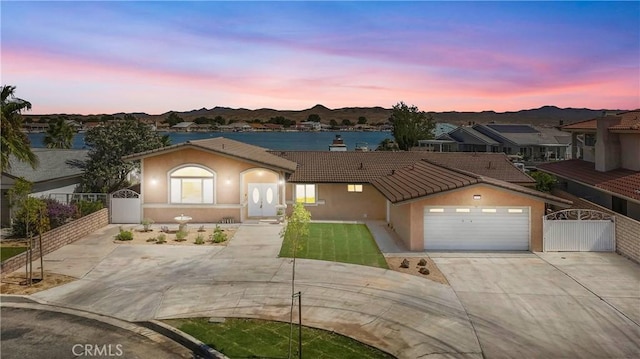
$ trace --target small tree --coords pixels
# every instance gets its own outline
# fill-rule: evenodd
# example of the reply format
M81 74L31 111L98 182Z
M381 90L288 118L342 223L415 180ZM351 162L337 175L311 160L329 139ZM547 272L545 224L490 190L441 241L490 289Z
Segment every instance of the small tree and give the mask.
M50 122L43 141L44 145L48 148L67 149L71 148L73 140L74 135L74 131L73 129L66 120L62 118L58 118L55 122Z
M76 165L84 169L81 186L84 192L92 192L109 193L129 186L128 175L139 167L139 162L123 161L122 157L127 155L163 147L163 141L160 135L152 130L150 126L140 122L132 116L125 116L125 119L108 123L103 126L93 128L86 133L85 142L89 148L88 160L83 163L76 163Z
M307 121L314 122L319 122L321 121L321 117L317 114L313 113L308 116Z
M357 124L366 124L367 122L367 118L363 116L360 116L357 121Z
M291 359L293 328L293 312L295 293L295 280L296 254L301 240L306 239L309 234L309 225L311 218L310 212L306 209L302 203L296 203L293 208L291 215L287 217L287 223L280 234L283 239L287 240L291 243L293 259L292 264L291 298L290 321L289 355Z
M420 110L414 105L408 106L404 102L400 102L394 106L390 120L393 126L393 135L400 150L408 150L412 147L417 146L419 140L430 139L433 137L433 132L435 125L431 116Z
M530 174L532 178L536 179L536 190L544 192L550 193L553 188L557 182L557 178L550 174L543 172L539 171L535 171Z

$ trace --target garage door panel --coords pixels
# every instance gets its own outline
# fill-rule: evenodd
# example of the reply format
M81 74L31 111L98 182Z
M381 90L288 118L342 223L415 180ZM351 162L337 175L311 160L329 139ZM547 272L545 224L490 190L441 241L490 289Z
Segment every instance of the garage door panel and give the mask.
M455 212L461 207L425 207L424 218L424 248L430 250L529 250L529 209L517 207L484 207L467 208L468 212ZM522 213L509 213L509 209L517 209ZM443 212L431 212L435 208Z

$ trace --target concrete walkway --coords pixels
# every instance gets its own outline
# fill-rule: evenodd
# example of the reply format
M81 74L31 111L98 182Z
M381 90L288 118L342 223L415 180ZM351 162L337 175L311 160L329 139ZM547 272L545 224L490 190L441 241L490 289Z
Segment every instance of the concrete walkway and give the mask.
M102 232L45 257L46 269L80 277L77 281L33 295L36 301L100 313L131 321L168 318L210 316L250 317L289 321L292 264L290 259L276 258L281 247L280 225L266 224L262 225L241 225L228 247L112 244L115 228L105 228ZM401 358L415 358L432 354L455 358L482 358L480 346L466 313L451 287L417 277L377 268L313 260L297 260L295 291L302 291L304 324L334 331L379 348Z

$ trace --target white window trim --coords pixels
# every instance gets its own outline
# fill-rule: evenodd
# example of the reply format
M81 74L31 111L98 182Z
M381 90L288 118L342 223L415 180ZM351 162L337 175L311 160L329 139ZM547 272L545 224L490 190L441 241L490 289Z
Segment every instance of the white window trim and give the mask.
M294 203L303 203L301 204L305 205L311 205L318 204L318 193L317 186L316 184L296 183L294 189L295 187L294 196ZM306 196L307 186L313 186L314 190L314 193L313 202L300 201L300 202L298 200L298 186L305 186L305 194L304 198L306 199Z
M216 204L217 180L217 175L215 171L205 166L198 164L182 164L182 165L175 167L171 169L167 172L167 199L168 199L167 203L174 205L191 205L195 206L202 205L209 205ZM187 202L174 202L172 199L172 179L198 179L202 180L207 179L211 179L213 187L212 190L212 202L197 202L193 203ZM188 167L195 167L203 169L212 174L212 177L173 177L172 174L177 171ZM204 192L204 188L202 188L203 194ZM181 183L182 186L182 180Z

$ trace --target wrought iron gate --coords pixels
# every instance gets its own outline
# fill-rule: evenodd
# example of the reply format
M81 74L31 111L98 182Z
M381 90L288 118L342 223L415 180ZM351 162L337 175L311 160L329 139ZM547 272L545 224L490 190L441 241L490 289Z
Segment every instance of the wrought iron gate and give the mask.
M543 217L544 251L615 251L615 217L607 213L593 210L581 209L568 209L552 213Z
M128 224L132 223L139 224L141 221L141 203L140 194L129 189L122 189L114 192L110 195L110 223L123 224Z

